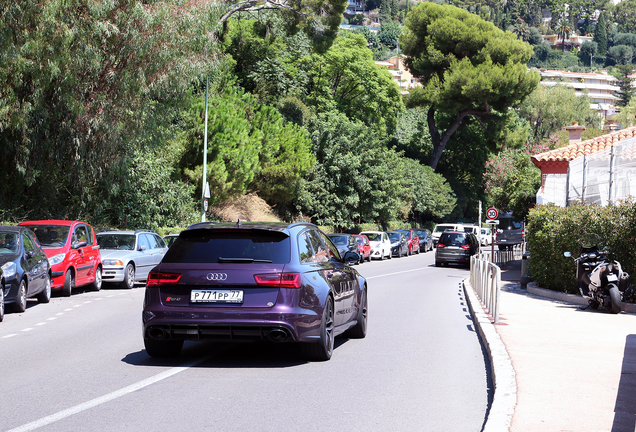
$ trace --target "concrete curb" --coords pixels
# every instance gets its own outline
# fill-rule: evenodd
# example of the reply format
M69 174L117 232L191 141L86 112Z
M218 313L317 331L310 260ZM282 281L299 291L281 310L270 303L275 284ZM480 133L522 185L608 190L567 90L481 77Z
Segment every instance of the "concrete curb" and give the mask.
M575 304L583 306L588 306L588 300L578 295L570 294L538 287L535 282L527 284L527 293L551 299ZM630 303L622 303L622 312L636 313L636 304Z
M517 392L516 377L510 357L501 339L489 317L484 311L480 301L471 285L469 279L464 279L463 284L467 302L473 316L477 331L483 342L490 358L491 372L494 388L494 397L482 432L508 432L509 430L517 401Z

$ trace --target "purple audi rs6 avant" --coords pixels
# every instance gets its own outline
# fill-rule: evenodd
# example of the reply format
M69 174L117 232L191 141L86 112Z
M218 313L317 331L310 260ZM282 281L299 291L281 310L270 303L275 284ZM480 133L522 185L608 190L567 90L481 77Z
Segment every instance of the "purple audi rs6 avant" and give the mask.
M328 237L314 225L306 223L198 223L182 232L165 255L161 263L149 273L142 316L144 345L148 354L155 357L179 356L184 340L219 340L223 341L264 340L275 342L299 342L308 360L322 361L331 359L335 336L343 333L352 338L365 338L367 323L367 287L365 279L346 262L359 262L359 256L341 256Z

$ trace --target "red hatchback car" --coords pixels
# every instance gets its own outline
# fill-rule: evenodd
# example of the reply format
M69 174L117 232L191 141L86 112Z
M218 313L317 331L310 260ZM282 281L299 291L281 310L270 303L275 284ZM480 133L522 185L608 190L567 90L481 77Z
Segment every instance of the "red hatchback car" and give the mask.
M371 246L368 238L366 235L358 234L354 234L353 236L358 244L360 252L361 258L361 263L365 261L371 262Z
M73 288L82 286L89 285L95 290L100 290L102 285L102 267L100 251L93 228L89 224L79 221L49 220L27 221L20 224L29 227L36 235L37 239L47 256L51 267L51 290L61 290L62 296L70 296Z

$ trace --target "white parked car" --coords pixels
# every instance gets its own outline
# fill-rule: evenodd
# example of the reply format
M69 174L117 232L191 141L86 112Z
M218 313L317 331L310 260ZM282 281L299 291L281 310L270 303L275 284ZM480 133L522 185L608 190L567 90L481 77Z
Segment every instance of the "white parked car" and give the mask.
M480 241L482 246L486 246L492 244L492 236L491 229L489 228L481 228L481 237Z
M434 247L436 247L439 239L442 233L447 230L451 230L460 232L464 232L464 228L462 224L458 223L441 223L436 225L436 226L432 233Z
M378 231L366 231L359 233L367 236L369 240L371 247L371 258L383 260L387 257L387 258L391 259L392 255L391 250L391 242L386 232Z

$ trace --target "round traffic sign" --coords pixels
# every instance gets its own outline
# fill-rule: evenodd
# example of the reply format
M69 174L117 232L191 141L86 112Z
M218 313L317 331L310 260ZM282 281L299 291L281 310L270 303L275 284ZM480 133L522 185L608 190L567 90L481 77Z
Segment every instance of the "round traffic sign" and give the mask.
M486 217L491 220L497 219L498 215L498 212L496 208L492 207L488 209L486 213Z
M208 201L206 198L204 201L204 211L206 211L207 213L208 209Z

